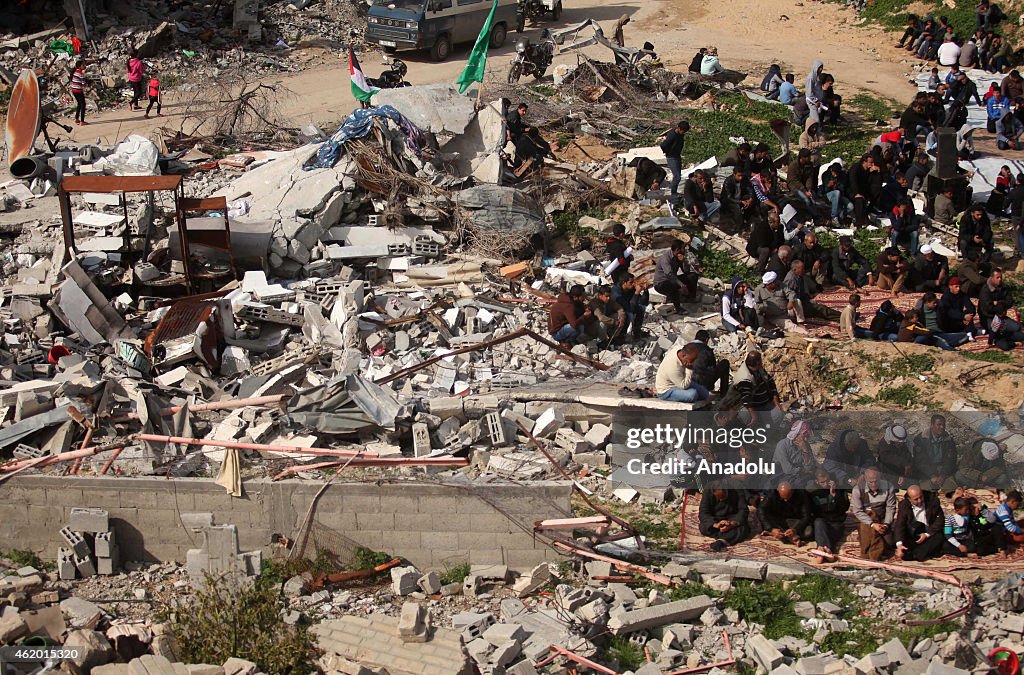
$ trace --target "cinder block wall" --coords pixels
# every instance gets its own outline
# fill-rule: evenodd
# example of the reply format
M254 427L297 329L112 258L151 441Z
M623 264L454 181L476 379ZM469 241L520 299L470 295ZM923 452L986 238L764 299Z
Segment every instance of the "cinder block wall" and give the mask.
M9 479L0 486L0 549L31 549L45 559L55 559L59 539L58 530L66 524L71 507L89 507L109 510L124 560L184 561L187 549L201 546L200 537L182 526L180 513L212 512L216 524L237 524L241 550L262 549L269 554L272 533L292 537L322 484L305 481L244 481L244 497L234 499L209 479L160 479L26 476ZM379 483L331 483L318 500L313 517L328 545L334 532L361 546L402 556L422 568L469 562L473 564L504 564L519 570L556 557L553 551L533 539L532 528L536 520L570 516L571 483L563 481L477 484L398 481Z

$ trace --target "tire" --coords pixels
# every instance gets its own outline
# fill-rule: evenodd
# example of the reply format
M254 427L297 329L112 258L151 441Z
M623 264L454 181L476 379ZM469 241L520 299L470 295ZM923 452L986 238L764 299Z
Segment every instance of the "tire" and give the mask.
M396 53L397 52L397 48L393 47L383 47L383 52L388 55L392 55Z
M554 6L552 10L552 16L554 21L558 21L562 13L562 4L559 0Z
M450 36L446 34L441 34L437 39L431 49L430 54L433 61L440 62L445 60L451 55L451 41Z
M501 47L505 42L507 34L507 29L504 23L499 23L492 28L490 43L491 47L496 49Z
M522 64L518 62L512 63L512 65L508 75L508 83L513 84L517 83L521 76L522 72Z

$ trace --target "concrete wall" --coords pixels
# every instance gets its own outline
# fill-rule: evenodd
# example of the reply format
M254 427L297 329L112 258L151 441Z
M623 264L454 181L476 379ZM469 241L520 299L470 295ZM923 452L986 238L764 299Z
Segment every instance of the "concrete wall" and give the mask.
M72 506L108 509L124 560L184 561L187 549L200 547L200 536L181 525L180 513L213 512L215 524L234 524L238 526L240 549L269 551L272 533L292 537L322 484L301 480L243 482L243 498L232 498L209 479L159 479L27 476L8 479L0 487L0 549L31 549L47 560L55 558L59 539L58 530L66 524ZM402 556L422 568L468 561L472 564L505 564L519 570L556 557L550 549L532 540L533 521L570 515L571 485L565 481L484 484L397 482L377 483L332 483L319 499L314 514L315 532L328 548L353 544Z

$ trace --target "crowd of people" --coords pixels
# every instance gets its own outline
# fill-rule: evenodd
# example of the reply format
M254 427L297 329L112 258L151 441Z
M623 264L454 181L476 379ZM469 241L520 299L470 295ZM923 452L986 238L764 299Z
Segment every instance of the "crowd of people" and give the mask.
M1002 446L992 438L979 438L961 453L947 429L944 415L931 415L925 429L912 438L903 424L888 425L872 452L869 442L855 429L842 430L829 444L823 460L819 461L810 445L816 434L806 421L798 420L764 457L772 462L776 472L769 488L763 476L741 475L705 487L699 509L699 532L713 539L712 550L721 551L757 535L799 547L813 542L813 552L820 561L833 561L850 529L846 525L852 514L862 556L870 560L895 559L922 561L943 555L973 557L1007 553L1024 540L1024 532L1014 515L1024 502L1016 489L1004 493L1003 499L990 507L971 494L972 489L989 485L1007 486ZM706 445L695 449L696 454L724 462L755 461L761 451L747 447L719 452ZM725 411L715 416L717 425L744 424L737 416ZM942 493L951 501L952 513L945 514L939 502Z

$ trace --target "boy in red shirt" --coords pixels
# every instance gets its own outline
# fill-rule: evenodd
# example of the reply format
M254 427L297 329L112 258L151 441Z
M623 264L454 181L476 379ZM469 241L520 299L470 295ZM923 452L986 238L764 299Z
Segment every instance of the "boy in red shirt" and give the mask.
M86 81L84 72L85 66L85 60L79 59L76 63L71 77L70 88L72 95L76 101L75 123L79 125L88 125L85 119L86 101L84 91Z
M157 117L162 116L161 110L162 108L160 96L159 80L155 77L150 79L148 87L149 102L144 117L148 119L150 116L150 112L154 104L157 106Z

